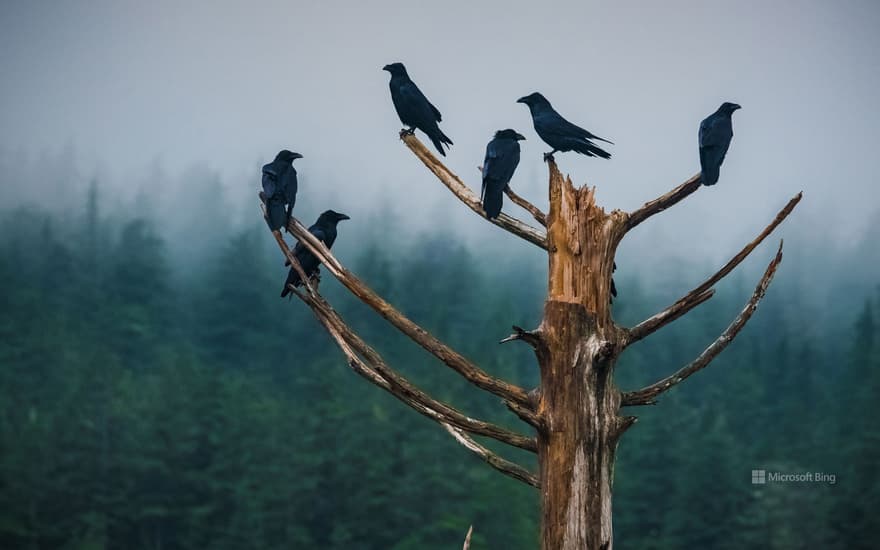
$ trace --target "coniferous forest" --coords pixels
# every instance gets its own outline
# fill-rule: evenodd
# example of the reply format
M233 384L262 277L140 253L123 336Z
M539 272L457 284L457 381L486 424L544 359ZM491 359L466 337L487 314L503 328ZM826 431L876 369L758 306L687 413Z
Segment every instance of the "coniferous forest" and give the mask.
M197 258L167 238L154 215L109 214L96 185L63 214L27 206L3 210L0 235L0 548L458 549L469 525L474 524L473 548L533 549L537 543L538 493L486 467L432 423L354 375L305 306L277 298L286 271L255 206L253 220L200 246L200 233L190 234ZM810 272L787 263L752 322L713 366L638 413L640 420L621 442L615 473L615 543L622 549L738 548L869 548L880 535L880 425L880 273L859 284L842 281L834 288L815 288ZM392 250L374 231L360 234L357 245L343 249L346 264L415 320L493 373L528 388L538 382L533 356L525 347L495 345L513 324L532 327L540 320L545 264L528 256L491 263L447 234L424 234ZM413 381L466 412L512 427L514 418L499 402L476 391L354 301L325 273L321 288L351 323ZM701 351L735 315L753 285L749 276L722 287L713 301L627 352L617 370L618 384L626 390L660 378ZM701 278L670 271L672 284L656 285L651 272L618 271L620 293L614 317L633 323L668 304ZM828 474L824 481L751 483L753 471ZM837 267L861 265L855 251ZM526 453L515 459L534 466ZM872 249L869 236L859 250Z

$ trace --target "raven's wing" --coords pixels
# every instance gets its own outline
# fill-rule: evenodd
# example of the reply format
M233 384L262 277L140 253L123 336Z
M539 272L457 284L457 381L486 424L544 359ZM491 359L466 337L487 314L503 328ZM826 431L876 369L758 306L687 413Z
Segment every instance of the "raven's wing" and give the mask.
M308 275L310 270L317 266L317 259L311 251L299 240L292 251L293 256L297 259ZM320 227L313 226L309 228L309 232L311 233L323 243L325 241L326 235ZM285 260L285 266L289 266L290 264L289 260Z
M440 112L426 97L412 80L408 82L411 86L413 95L418 98L420 102L426 104L430 110L436 122L442 121L442 116Z
M276 167L273 162L262 166L262 187L267 199L273 196L278 188L277 185L279 175Z
M728 117L712 114L701 122L698 135L699 141L699 148L702 174L705 185L712 185L717 182L721 165L724 160L733 135L731 121Z
M720 146L727 147L733 135L731 122L728 117L718 116L712 114L701 122L699 132L699 143L700 147Z
M429 104L428 105L433 112L436 118L437 123L438 122L442 121L442 116L439 110L429 101L425 97L425 101Z
M483 167L483 174L484 186L487 179L491 179L501 181L505 185L509 182L518 165L520 158L520 149L519 145L515 140L505 139L493 139L487 146L486 156Z
M610 158L610 154L595 144L591 139L599 139L606 141L571 123L554 111L548 111L535 118L535 129L544 141L556 149L564 151L573 150L588 156L596 156L602 158Z
M314 225L309 228L310 233L314 235L317 239L323 243L326 243L327 238L327 234L324 228L320 226Z
M485 196L487 181L495 171L494 166L498 159L499 155L499 151L497 146L498 140L493 138L487 145L484 160L482 167L482 180L480 201L483 201Z
M613 142L595 135L588 131L570 122L554 111L555 117L555 123L553 126L563 137L573 137L579 139L588 141L593 140L597 140L612 144Z
M307 255L312 255L307 246L306 246L300 241L298 241L294 248L293 253L296 258L300 260ZM324 244L327 235L326 234L323 228L317 225L313 225L309 227L308 231Z
M493 164L499 156L499 153L496 139L492 139L487 145L484 160L482 167L482 177L484 181L493 172Z
M438 109L428 100L415 83L410 80L401 84L398 89L400 94L401 101L407 108L418 124L423 124L429 127L437 122L441 121L441 115Z
M309 252L307 247L300 241L298 241L293 250L292 253L299 261L304 254ZM285 261L285 265L290 265L289 260Z
M487 146L486 156L483 167L482 190L481 198L484 210L490 219L497 217L501 210L503 199L503 193L517 167L520 157L520 150L519 145L515 140L503 139L493 139Z
M288 219L283 200L279 197L267 197L265 201L267 217L267 223L272 231L278 230L286 226Z
M283 177L283 189L285 198L288 206L288 210L291 211L295 203L298 187L297 172L292 166L288 168Z
M482 171L481 204L488 219L494 219L499 215L502 208L503 200L503 189L506 184L498 179L498 174L504 163L503 154L503 147L500 140L496 139L492 139L487 145Z
M292 253L300 265L307 276L311 277L318 270L319 262L317 258L302 242L298 242L295 247ZM296 270L291 267L289 271L285 285L281 293L281 297L285 297L290 292L289 285L298 286L302 284L301 278ZM309 227L309 232L322 242L325 242L326 234L323 228L316 224ZM289 266L289 261L284 264Z

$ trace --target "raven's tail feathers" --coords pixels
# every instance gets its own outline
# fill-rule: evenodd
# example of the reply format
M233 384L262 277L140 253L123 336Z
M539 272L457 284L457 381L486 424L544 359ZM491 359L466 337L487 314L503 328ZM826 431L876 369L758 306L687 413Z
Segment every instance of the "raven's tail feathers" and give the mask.
M453 143L451 139L447 136L438 128L439 137L442 142L448 145L453 145Z
M280 295L283 298L289 295L291 291L290 286L298 286L302 283L298 273L292 267L289 272L283 288Z
M431 140L436 149L439 151L441 155L445 156L445 152L443 148L444 144L448 145L452 145L453 143L450 138L443 133L438 127L435 132L428 134L428 136Z
M267 222L271 230L274 231L286 226L287 216L283 202L274 198L270 198L266 204L267 216Z
M443 143L436 137L432 135L429 137L435 147L442 156L445 156L446 154L443 148Z
M609 159L612 155L591 141L591 139L584 136L578 136L580 137L567 139L564 146L568 147L564 150L572 150L584 155L593 157L593 156L605 159ZM594 138L597 136L592 136L590 137Z
M591 142L587 140L580 142L578 142L574 148L579 153L589 156L594 156L606 159L611 158L611 154Z
M708 169L704 169L701 173L701 183L706 186L711 186L716 184L719 178L720 172L719 168L713 168L709 167Z
M498 217L501 211L503 202L503 189L489 183L486 188L482 204L488 219L494 219Z

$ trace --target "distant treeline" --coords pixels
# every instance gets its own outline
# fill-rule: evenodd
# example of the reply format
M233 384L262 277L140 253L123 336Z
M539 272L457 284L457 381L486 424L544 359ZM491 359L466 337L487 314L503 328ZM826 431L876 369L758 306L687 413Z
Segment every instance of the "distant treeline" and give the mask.
M266 229L259 221L213 244L200 263L174 262L154 220L108 218L93 188L78 215L64 218L31 207L5 212L0 223L0 548L149 549L459 549L468 526L474 524L473 549L534 549L537 543L538 492L498 474L455 443L444 431L349 371L339 352L302 303L277 298L286 271ZM859 308L817 312L803 297L820 292L785 262L753 321L715 364L663 398L659 405L632 411L641 418L620 444L615 479L615 546L622 549L871 548L880 537L880 425L880 303L876 289L860 288ZM538 382L533 359L526 346L496 344L512 325L535 326L540 320L546 266L515 258L494 267L441 233L395 250L367 232L347 259L349 266L406 313L495 375L530 388ZM497 399L483 395L392 330L324 273L321 289L355 327L411 380L470 414L517 428L519 424ZM740 277L691 315L628 351L618 366L617 383L627 390L655 380L696 356L738 312L755 283ZM616 318L634 322L686 292L699 278L657 290L649 272L627 276L625 265L618 272L622 292L614 307ZM833 474L837 483L775 482L752 484L752 469L791 474L807 472ZM533 467L534 456L497 450Z

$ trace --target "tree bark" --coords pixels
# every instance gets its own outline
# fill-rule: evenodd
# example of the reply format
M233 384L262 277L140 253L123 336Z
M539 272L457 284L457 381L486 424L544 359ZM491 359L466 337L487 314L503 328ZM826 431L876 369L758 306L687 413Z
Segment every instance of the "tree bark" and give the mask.
M623 333L610 318L610 285L615 251L625 232L626 215L618 210L607 214L595 204L593 188L575 189L569 178L564 178L551 160L550 169L550 209L548 219L549 286L542 324L538 331L547 352L538 355L541 372L541 389L538 396L537 411L547 424L538 437L542 508L541 531L542 548L546 550L610 549L612 545L612 516L611 503L614 457L619 436L631 420L618 417L621 395L613 381L613 367L621 346Z

